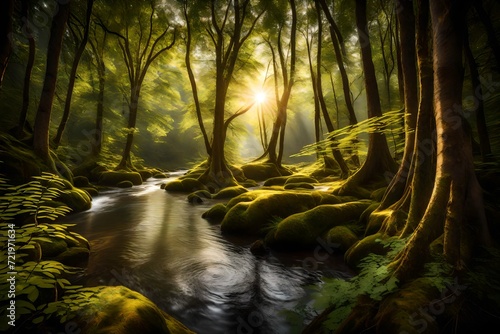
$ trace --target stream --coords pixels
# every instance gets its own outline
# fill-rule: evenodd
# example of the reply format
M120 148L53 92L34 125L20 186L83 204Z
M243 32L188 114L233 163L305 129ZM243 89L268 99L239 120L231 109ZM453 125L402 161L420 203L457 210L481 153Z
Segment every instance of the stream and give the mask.
M144 294L162 309L176 318L197 333L288 333L299 332L303 327L292 326L283 310L293 310L298 303L311 301L311 286L321 284L323 276L345 278L351 275L341 256L327 253L319 244L315 251L287 253L274 252L263 257L256 257L248 250L255 239L222 235L219 224L213 224L203 219L200 215L221 200L206 200L201 204L188 204L186 194L169 193L159 188L160 184L172 180L182 173L177 173L165 180L151 179L134 188L104 191L94 198L91 210L66 216L62 222L77 224L70 229L82 235L91 243L91 253L84 282L85 286L106 285L123 285Z

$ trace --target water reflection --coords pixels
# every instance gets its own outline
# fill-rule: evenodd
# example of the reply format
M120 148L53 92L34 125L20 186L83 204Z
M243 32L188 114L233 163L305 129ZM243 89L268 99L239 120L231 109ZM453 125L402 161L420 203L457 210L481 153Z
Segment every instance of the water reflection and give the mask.
M276 254L263 258L256 258L249 251L249 239L237 238L229 240L221 235L219 226L210 224L201 218L201 214L212 206L215 202L208 201L200 206L187 203L186 195L168 193L160 189L156 181L150 181L131 189L108 192L94 199L93 208L86 212L66 217L66 222L77 223L73 230L85 236L90 242L92 247L86 284L91 285L107 284L114 285L120 284L143 293L161 308L174 316L198 333L288 333L292 330L280 310L293 308L297 302L307 294L306 286L319 282L325 269L338 276L346 275L346 268L335 258L329 259L330 263L323 263L314 273L304 269L300 262L307 254Z

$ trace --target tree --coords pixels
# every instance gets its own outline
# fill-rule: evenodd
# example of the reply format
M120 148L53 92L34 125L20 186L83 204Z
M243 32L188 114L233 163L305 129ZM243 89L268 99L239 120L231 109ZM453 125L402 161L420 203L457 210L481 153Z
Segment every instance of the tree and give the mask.
M34 152L55 172L55 168L53 160L50 154L49 139L49 131L52 107L54 98L58 71L59 59L62 47L63 38L70 11L70 0L59 5L53 18L50 31L50 36L48 46L45 76L42 93L36 115L34 126L34 133L33 144Z
M80 39L79 45L76 49L70 73L63 113L60 123L53 141L54 148L58 148L70 114L71 103L76 77L79 63L87 44L89 34L91 17L94 0L87 0L87 5L85 17L85 22L79 22L83 27L83 35L78 38L74 28L71 30L76 41ZM78 17L73 16L74 20L78 22ZM70 19L70 27L72 21Z
M120 163L116 166L116 170L125 169L123 170L134 169L131 159L131 153L139 106L139 100L142 87L145 78L151 65L160 55L173 47L175 43L177 34L177 29L170 23L163 10L157 11L158 4L152 0L147 1L135 2L121 2L121 8L123 32L116 31L106 25L100 17L98 20L100 26L108 33L116 36L127 70L129 85L129 99L128 104L129 110L128 127L128 131L125 145ZM168 43L164 43L170 33L172 40ZM158 31L157 25L161 22L163 28ZM142 24L143 20L147 22L147 26ZM144 9L147 4L149 10ZM138 39L133 38L137 35Z
M289 0L291 16L289 39L289 49L285 50L285 27L289 25L284 16L280 15L275 15L277 8L272 11L267 10L271 19L277 26L277 34L274 36L275 40L273 42L269 36L266 41L272 54L272 61L274 72L275 91L276 103L276 117L273 123L272 131L270 139L263 157L268 156L267 162L274 164L277 168L282 168L282 160L283 156L288 104L293 86L295 82L296 70L296 57L297 10L296 5L294 0ZM282 91L280 95L279 81L282 83Z
M414 276L422 267L428 253L430 243L442 234L444 238L443 254L446 260L458 270L462 270L471 257L471 250L476 244L492 245L485 216L482 193L474 171L470 133L466 133L466 126L461 114L462 96L462 65L461 58L456 56L462 54L464 10L459 3L450 0L430 2L433 33L434 71L434 96L437 148L436 172L433 191L427 208L404 249L394 262L395 275L404 281Z
M351 191L355 191L354 188L361 185L369 185L372 181L381 181L381 171L390 173L395 171L397 166L391 156L384 133L372 132L369 136L368 153L365 161L359 170L349 178L339 191L341 193L348 193ZM356 23L361 51L361 56L365 81L368 116L369 118L382 116L380 100L374 66L372 58L370 39L367 26L366 5L366 0L356 0Z
M24 22L23 30L25 33L28 40L28 59L26 65L24 80L23 85L23 92L22 105L19 117L16 136L20 140L23 136L27 121L27 116L29 107L30 99L30 93L31 77L33 68L35 61L35 52L36 52L34 35L31 28L31 24L29 16L30 12L30 0L22 0L21 5L21 17Z
M251 34L257 22L264 12L256 13L249 0L236 0L225 3L213 0L209 3L210 23L207 27L207 32L213 45L215 54L215 103L213 117L213 123L211 147L211 153L209 157L208 168L198 179L205 184L211 184L214 188L224 187L235 184L235 180L226 162L224 148L226 136L225 114L226 110L226 98L230 86L240 50Z
M14 0L5 0L1 2L0 7L1 16L0 17L0 87L1 87L6 69L9 61L10 56L12 52L12 32L14 4Z

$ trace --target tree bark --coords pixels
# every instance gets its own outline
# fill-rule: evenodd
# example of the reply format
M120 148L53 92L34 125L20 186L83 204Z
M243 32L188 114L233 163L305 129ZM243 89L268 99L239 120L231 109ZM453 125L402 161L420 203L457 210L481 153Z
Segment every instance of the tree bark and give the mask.
M411 179L411 167L415 143L415 131L418 108L418 95L416 63L415 34L415 19L413 5L413 1L407 1L403 4L400 3L397 11L399 30L399 34L401 49L401 62L403 74L404 98L405 122L405 147L402 162L396 174L389 185L380 205L380 210L385 209L400 199L408 186Z
M18 123L16 138L22 139L27 120L27 116L29 107L30 99L30 92L31 78L32 70L34 65L36 49L35 46L35 40L31 29L29 17L29 0L22 0L21 7L21 17L24 23L23 31L25 32L28 40L28 60L26 66L23 86L22 101L22 105Z
M12 40L13 22L14 0L2 0L0 6L0 71L0 87L1 87L12 50Z
M49 41L48 44L46 70L42 93L36 115L34 127L34 140L33 145L35 153L51 167L53 162L49 152L49 132L52 106L55 92L59 61L59 57L61 52L64 33L70 10L70 1L59 4L58 10L52 21Z
M485 116L484 107L484 102L483 93L478 67L471 49L468 34L468 29L464 29L464 52L468 65L471 78L472 90L472 94L474 101L477 129L478 130L479 142L483 161L488 161L491 157L491 148Z
M461 114L462 90L462 64L461 59L463 40L462 33L463 11L459 4L451 0L430 2L433 32L434 72L434 98L437 139L437 164L434 188L427 208L420 222L411 236L405 248L393 263L396 276L403 282L414 277L422 267L429 252L429 244L440 235L444 233L444 255L446 260L458 270L462 269L465 262L470 259L469 239L472 235L483 245L490 245L491 241L485 217L481 191L474 172L470 139L465 132Z
M83 33L83 37L77 49L76 49L69 77L65 103L62 117L55 136L52 142L54 148L57 149L60 144L61 139L67 123L70 114L71 102L79 63L87 44L89 35L90 22L94 0L87 0L87 6L84 31Z
M390 153L384 133L370 133L367 158L359 170L349 178L343 186L339 189L339 193L348 193L358 186L363 185L367 185L374 181L382 181L381 175L385 173L394 173L397 167ZM368 116L369 118L382 116L379 94L372 57L371 46L367 28L366 5L366 0L356 0L356 21L361 49L361 54L364 76L365 74L365 86L367 101Z

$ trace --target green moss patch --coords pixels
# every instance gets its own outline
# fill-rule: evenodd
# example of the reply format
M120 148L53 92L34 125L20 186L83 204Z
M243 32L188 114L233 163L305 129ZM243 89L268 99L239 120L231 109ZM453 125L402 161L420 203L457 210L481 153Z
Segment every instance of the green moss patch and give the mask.
M346 226L336 226L329 230L326 236L326 240L328 240L330 244L334 244L337 245L337 249L342 252L344 252L357 242L358 238L354 232L350 228Z
M274 164L270 163L255 163L251 164L247 164L240 167L246 177L258 181L263 181L273 177L281 176L282 175L280 171Z
M233 198L241 194L248 192L249 191L245 188L241 186L232 186L234 187L229 187L221 189L218 193L214 194L213 197L215 199L224 199Z
M207 190L206 186L202 183L196 179L190 178L182 178L184 179L179 179L172 181L167 184L166 183L165 189L166 191L175 192L185 192L190 193L199 190Z
M284 187L285 190L298 189L310 189L310 190L314 189L314 186L312 184L304 182L300 182L294 183L296 182L292 182L290 183L286 183Z
M222 203L218 203L211 208L207 211L202 214L202 218L203 218L214 221L221 221L224 217L226 214L227 210L226 206Z
M372 202L367 201L359 201L349 203L320 205L309 210L291 215L281 221L274 231L273 243L269 246L283 248L308 248L317 244L317 239L334 227L347 224L357 220L361 214Z
M134 185L141 185L143 181L140 173L136 172L120 171L107 171L102 173L97 184L106 186L117 187L120 182L125 181L130 181Z
M234 233L259 234L263 234L266 227L276 218L284 218L296 213L305 211L321 204L331 204L340 202L337 197L322 192L316 191L311 192L307 191L301 192L255 191L238 196L229 202L227 206L229 209L221 224L221 228L223 232Z

